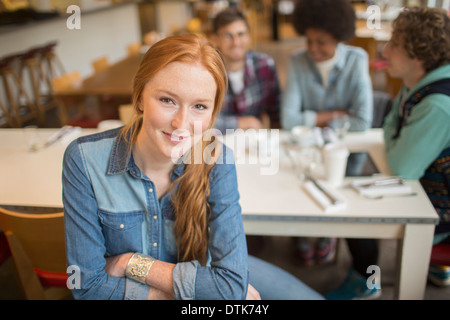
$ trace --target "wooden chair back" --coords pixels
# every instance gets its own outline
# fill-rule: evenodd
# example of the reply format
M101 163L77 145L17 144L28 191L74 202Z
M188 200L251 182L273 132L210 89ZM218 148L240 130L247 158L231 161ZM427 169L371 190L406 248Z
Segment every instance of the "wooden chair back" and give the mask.
M109 61L108 57L104 56L105 57L102 57L93 61L92 64L92 66L95 72L98 72L103 70L109 67Z
M81 76L79 71L74 71L65 74L61 76L57 77L52 80L52 87L55 92L56 92L70 88L74 87L81 82Z
M15 265L17 275L22 289L27 299L47 299L46 293L36 273L38 271L43 271L57 273L66 273L66 257L64 231L64 216L63 212L53 213L35 213L31 214L27 213L14 212L0 207L0 227L5 233Z
M138 41L139 42L135 42L128 45L127 48L128 55L131 56L139 54L142 44Z
M127 124L131 122L135 114L134 107L132 104L128 104L124 105L120 105L119 108L119 118L123 124Z

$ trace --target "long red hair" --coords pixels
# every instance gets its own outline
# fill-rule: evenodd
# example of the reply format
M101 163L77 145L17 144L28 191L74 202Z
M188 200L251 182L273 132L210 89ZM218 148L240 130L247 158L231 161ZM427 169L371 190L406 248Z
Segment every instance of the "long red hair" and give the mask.
M142 122L142 112L139 107L145 85L156 73L164 68L171 62L194 63L199 63L205 67L213 77L217 87L211 122L207 128L211 129L220 110L227 87L226 70L221 55L207 39L201 36L193 34L187 34L166 38L156 43L147 51L135 76L133 86L133 103L136 116L132 122L126 126L122 132L122 138L130 137L128 141L130 148L135 141ZM172 202L175 212L174 233L177 241L178 257L180 261L198 260L201 264L206 264L206 259L208 240L208 232L209 208L208 204L209 190L209 173L219 155L218 148L214 148L213 161L203 161L199 163L193 159L195 146L191 147L191 152L187 152L186 157L191 157L191 161L186 161L184 173L172 184ZM200 141L202 153L212 143L218 143L213 139L208 138Z

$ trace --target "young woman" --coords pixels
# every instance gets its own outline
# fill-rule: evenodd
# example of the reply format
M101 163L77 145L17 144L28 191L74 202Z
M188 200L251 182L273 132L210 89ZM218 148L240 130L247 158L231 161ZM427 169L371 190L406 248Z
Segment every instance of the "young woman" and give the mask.
M226 72L221 56L204 38L192 34L166 38L152 46L146 54L134 79L133 102L136 113L135 120L128 126L80 138L69 145L65 155L63 169L63 196L65 212L67 257L68 264L77 266L81 272L81 287L72 291L77 299L260 299L259 290L263 298L322 298L295 278L279 269L260 260L248 257L241 216L233 153L208 135L220 108L227 87ZM276 285L264 287L268 281L285 286L279 290ZM251 277L257 292L249 283L249 268ZM287 295L276 295L287 291Z

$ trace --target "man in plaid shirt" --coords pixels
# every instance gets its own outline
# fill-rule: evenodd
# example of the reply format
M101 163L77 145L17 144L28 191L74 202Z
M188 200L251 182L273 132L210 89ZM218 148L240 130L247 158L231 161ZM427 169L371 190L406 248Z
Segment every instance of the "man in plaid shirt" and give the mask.
M259 52L249 51L250 45L249 25L244 15L235 8L228 8L219 13L214 20L213 28L214 34L212 39L222 54L228 72L229 86L227 94L215 127L225 133L227 129L259 129L267 126L267 115L270 120L270 127L279 127L279 114L280 90L274 60L267 55Z

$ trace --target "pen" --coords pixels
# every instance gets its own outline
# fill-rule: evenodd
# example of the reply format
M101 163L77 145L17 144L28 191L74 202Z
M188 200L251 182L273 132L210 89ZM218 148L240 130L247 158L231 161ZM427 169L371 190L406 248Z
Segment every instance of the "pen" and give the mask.
M315 179L311 177L308 177L308 178L316 187L318 189L328 198L333 205L337 203L339 201L336 199L323 188L322 187L319 183L317 183Z
M44 148L49 146L51 145L63 137L72 127L73 126L64 126L64 127L60 129L57 133L48 138L44 145Z
M388 178L372 181L372 182L360 185L358 187L362 188L366 187L375 186L387 185L392 184L403 184L403 179L400 177L388 177Z

